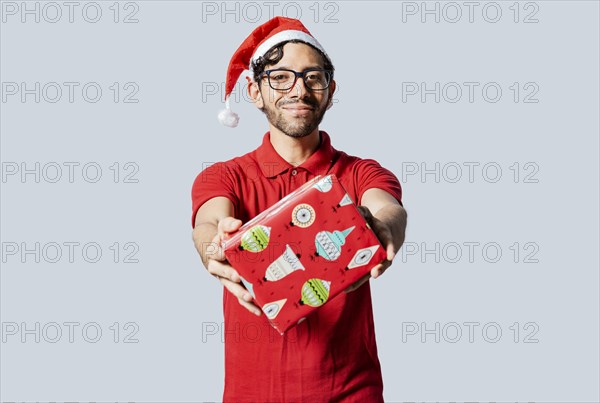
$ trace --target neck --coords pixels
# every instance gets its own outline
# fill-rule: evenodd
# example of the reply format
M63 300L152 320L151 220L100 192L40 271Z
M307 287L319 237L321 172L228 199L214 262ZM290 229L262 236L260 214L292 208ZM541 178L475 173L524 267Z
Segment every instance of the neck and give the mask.
M319 148L321 140L319 130L315 129L313 132L306 136L297 138L286 135L278 130L276 129L270 131L270 140L276 152L285 160L293 166L297 166L302 164L306 160Z

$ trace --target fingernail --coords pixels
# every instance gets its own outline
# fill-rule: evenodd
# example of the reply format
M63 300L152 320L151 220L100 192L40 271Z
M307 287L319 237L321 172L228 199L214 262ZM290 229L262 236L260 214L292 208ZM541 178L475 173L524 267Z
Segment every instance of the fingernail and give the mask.
M252 298L250 294L249 293L245 293L247 294L244 294L243 299L247 301L247 302L251 301Z

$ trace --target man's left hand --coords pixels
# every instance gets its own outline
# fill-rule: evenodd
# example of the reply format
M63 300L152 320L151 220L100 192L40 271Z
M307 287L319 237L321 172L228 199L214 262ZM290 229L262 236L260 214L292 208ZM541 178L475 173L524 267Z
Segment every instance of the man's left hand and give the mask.
M369 209L365 206L357 206L360 212L381 243L386 249L387 255L385 260L372 268L371 272L361 278L349 287L345 289L346 293L354 291L366 282L371 278L377 278L385 272L391 265L395 255L395 250L398 249L394 247L392 229L385 223L381 220L373 216Z

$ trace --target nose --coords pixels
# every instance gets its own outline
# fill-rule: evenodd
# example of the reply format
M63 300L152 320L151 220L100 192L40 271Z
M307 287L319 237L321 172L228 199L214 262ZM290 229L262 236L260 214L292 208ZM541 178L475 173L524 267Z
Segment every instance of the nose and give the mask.
M293 98L305 98L309 91L306 87L306 86L302 77L297 77L296 81L293 87L289 90L288 97Z

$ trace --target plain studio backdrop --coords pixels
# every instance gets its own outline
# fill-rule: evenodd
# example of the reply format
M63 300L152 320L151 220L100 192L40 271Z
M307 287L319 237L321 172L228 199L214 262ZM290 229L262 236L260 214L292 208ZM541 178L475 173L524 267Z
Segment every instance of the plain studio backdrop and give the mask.
M221 400L223 384L222 286L204 270L191 239L191 186L196 175L207 165L255 150L268 128L265 117L248 101L241 77L232 97L232 109L242 116L238 129L219 125L227 64L235 49L254 28L275 15L299 17L332 57L339 91L320 128L331 134L333 147L353 155L376 159L400 178L409 221L405 246L384 276L372 282L376 331L386 401L599 401L598 262L599 7L597 1L475 2L226 2L164 1L47 3L2 1L1 38L1 247L1 401L83 401L188 402Z

